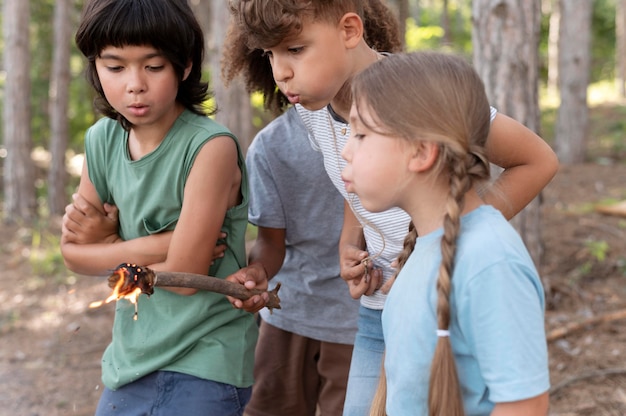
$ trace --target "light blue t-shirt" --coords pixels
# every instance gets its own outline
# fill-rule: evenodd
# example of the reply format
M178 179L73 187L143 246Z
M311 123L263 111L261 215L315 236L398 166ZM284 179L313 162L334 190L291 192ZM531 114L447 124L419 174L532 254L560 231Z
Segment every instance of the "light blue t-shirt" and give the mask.
M547 346L544 327L544 292L539 276L521 239L515 230L496 209L485 204L464 216L455 261L450 300L451 312L450 337L462 391L466 415L489 415L496 403L516 401L536 397L549 389L549 380ZM427 402L431 364L437 340L437 326L436 309L437 297L436 284L441 257L440 243L443 230L439 229L417 239L414 250L391 289L382 316L386 351L385 366L387 381L387 412L390 416L413 415L427 415Z

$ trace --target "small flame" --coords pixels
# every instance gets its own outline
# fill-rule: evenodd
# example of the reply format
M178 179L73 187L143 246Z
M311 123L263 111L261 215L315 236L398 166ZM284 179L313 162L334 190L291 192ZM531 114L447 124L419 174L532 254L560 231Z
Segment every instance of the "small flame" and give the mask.
M111 294L104 301L97 301L90 303L89 308L96 308L114 301L121 299L125 299L132 303L135 307L135 312L133 318L136 321L138 316L137 305L138 297L143 293L141 288L137 286L133 287L127 287L123 290L129 270L125 267L119 267L113 272L112 276L117 274L118 278ZM137 276L134 276L136 281Z

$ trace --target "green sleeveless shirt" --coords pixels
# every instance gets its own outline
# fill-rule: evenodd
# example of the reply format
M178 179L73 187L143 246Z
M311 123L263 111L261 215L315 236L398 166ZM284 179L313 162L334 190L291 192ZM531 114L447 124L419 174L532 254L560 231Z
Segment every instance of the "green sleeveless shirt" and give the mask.
M102 381L108 388L116 389L157 370L175 371L240 387L249 387L253 381L254 349L258 333L253 314L233 308L223 295L201 291L192 296L183 296L156 287L152 297L140 296L138 303L138 319L133 321L134 307L128 300L117 301L112 341L105 351L102 361ZM241 204L228 210L222 228L227 234L227 250L224 257L215 261L207 274L223 278L246 265L245 240L248 204L248 182L243 155L235 137L224 127L210 119L185 110L179 117L157 149L139 160L132 161L128 152L128 133L114 120L106 118L100 120L86 132L85 149L89 176L103 202L115 204L119 208L120 236L126 240L174 229L181 211L185 183L198 152L205 143L217 136L230 136L237 144L242 179L241 190L243 200Z

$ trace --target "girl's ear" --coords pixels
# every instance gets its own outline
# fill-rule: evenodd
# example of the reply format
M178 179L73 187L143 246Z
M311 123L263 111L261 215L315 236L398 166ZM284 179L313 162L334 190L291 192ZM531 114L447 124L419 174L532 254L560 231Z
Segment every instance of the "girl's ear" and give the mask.
M424 172L429 170L435 165L439 155L439 144L431 141L423 141L419 140L415 145L413 149L413 154L409 161L409 170L413 172Z
M344 15L341 19L339 23L339 29L343 31L344 37L344 42L347 48L351 49L357 46L364 37L364 33L363 22L357 13L349 12Z
M189 75L192 69L193 65L191 61L189 61L187 66L184 70L183 77L182 76L182 81L185 81Z

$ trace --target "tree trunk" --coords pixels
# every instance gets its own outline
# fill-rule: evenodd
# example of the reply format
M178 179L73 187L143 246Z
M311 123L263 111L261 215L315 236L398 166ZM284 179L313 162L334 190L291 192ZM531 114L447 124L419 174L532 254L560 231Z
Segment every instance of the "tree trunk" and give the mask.
M548 69L547 90L550 95L556 97L558 90L558 75L559 71L558 64L558 47L561 15L560 17L560 0L547 0L550 4L550 12L548 42Z
M398 13L399 29L401 38L402 48L404 50L406 42L406 22L409 17L409 0L397 0L398 8Z
M68 106L69 102L71 29L70 9L71 5L70 0L56 0L54 14L54 44L52 74L49 95L49 105L51 129L50 147L51 159L48 175L48 203L51 215L62 215L65 206L68 202L66 193L67 177L65 154L69 138Z
M616 66L617 64L616 73L616 78L618 90L621 98L626 98L626 0L616 0Z
M484 82L490 102L501 112L517 120L535 132L539 131L538 78L538 48L540 25L540 0L474 0L472 8L473 20L473 44L474 64ZM520 233L536 265L540 264L543 251L540 229L540 212L541 196L539 196L511 221Z
M449 4L448 0L442 0L442 6L441 25L444 33L442 41L444 45L448 45L448 46L452 44L452 36L450 24L449 13Z
M4 189L5 195L4 220L13 222L22 220L28 222L34 219L36 214L35 169L31 156L32 142L30 123L30 97L31 87L29 75L30 67L29 34L29 0L4 0L3 18L4 36L4 64L6 75L4 105L4 138L7 154L4 166Z
M205 55L203 64L208 68L210 64L210 56L209 52L212 42L211 43L212 14L211 0L190 0L189 3L203 31L205 39Z
M227 89L221 79L221 69L222 47L230 18L228 7L228 2L222 1L212 2L212 29L210 33L210 47L208 52L210 57L210 65L212 76L212 87L214 91L218 109L216 120L230 129L238 138L244 153L247 149L253 138L255 131L252 121L252 105L244 84L240 76L232 81Z
M558 110L555 131L555 149L560 161L565 164L579 163L585 161L588 129L588 119L587 90L589 82L592 2L573 0L560 0L561 10L561 19L559 41L559 79L560 105Z

